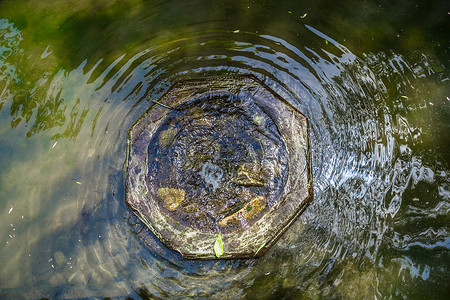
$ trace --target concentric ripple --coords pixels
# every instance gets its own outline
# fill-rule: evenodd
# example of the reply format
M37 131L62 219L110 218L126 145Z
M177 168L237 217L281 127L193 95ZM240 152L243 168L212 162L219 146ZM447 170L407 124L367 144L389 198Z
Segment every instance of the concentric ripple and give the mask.
M89 71L83 63L78 69L52 74L40 88L55 102L65 99L72 111L62 123L63 133L52 137L63 150L55 155L62 159L66 151L74 151L70 182L77 184L77 190L67 197L73 199L76 220L63 229L53 230L51 236L64 236L64 242L36 243L36 249L45 248L47 252L31 263L34 276L51 287L66 286L64 297L115 296L134 295L179 298L194 296L212 298L270 297L274 295L319 295L324 296L387 295L418 276L437 281L449 272L435 267L437 261L449 247L449 228L445 221L450 208L449 197L448 165L431 161L431 151L424 136L432 133L437 124L430 120L427 126L414 116L432 105L448 107L448 103L435 103L443 94L427 97L424 91L448 79L434 72L425 56L411 64L396 53L371 53L358 57L336 41L308 25L303 33L303 42L294 45L280 38L247 32L219 31L200 31L190 38L173 36L160 45L146 49L130 57L124 54L108 67L99 62ZM174 83L183 79L236 74L253 74L310 119L313 178L315 198L306 211L264 257L258 260L197 261L183 260L179 254L166 249L124 204L127 129ZM41 262L47 258L55 261L62 251L64 259L59 265ZM62 200L55 200L55 206L62 205ZM413 247L419 254L409 252Z

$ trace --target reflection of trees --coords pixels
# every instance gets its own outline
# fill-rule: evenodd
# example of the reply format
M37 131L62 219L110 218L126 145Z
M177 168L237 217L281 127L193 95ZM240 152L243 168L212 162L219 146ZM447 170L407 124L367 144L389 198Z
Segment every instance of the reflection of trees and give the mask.
M34 123L29 131L28 130L27 136L30 136L42 131L45 131L52 128L56 126L63 126L65 119L64 114L66 107L64 103L64 99L57 98L55 99L47 99L41 103L39 103L39 106L36 111L36 118Z
M319 41L305 41L302 36L306 24L334 38L359 56L363 53L376 53L388 49L398 53L409 53L413 50L435 54L444 65L448 64L447 36L444 27L448 12L439 1L426 2L415 0L357 2L353 1L283 1L266 0L255 3L251 1L150 1L128 0L119 1L101 0L83 0L25 1L0 1L0 12L10 20L0 20L0 111L6 103L10 103L11 126L16 127L24 122L31 125L27 135L30 136L49 129L61 127L61 132L54 137L74 138L87 113L78 103L69 103L77 99L65 99L57 94L48 95L46 88L52 77L63 70L73 70L87 59L86 69L92 69L92 65L101 60L103 64L92 73L94 78L126 52L130 56L140 51L181 38L192 39L198 31L219 29L232 31L236 29L283 38L299 48L310 42L316 45ZM51 47L52 54L42 59L42 54L47 46ZM70 113L65 111L73 106Z
M65 129L62 133L63 134L59 134L54 138L68 138L74 140L77 136L81 129L81 127L86 116L89 111L89 109L83 109L80 114L79 110L80 100L79 98L76 103L73 107L70 113L70 119Z
M53 139L66 138L74 140L78 134L85 118L88 112L88 108L80 111L80 100L78 99L70 111L68 121L65 114L67 106L65 99L61 97L61 87L54 84L55 78L62 77L65 71L61 70L51 77L49 72L44 72L42 77L42 65L36 67L27 60L25 50L19 45L23 39L20 31L11 23L4 19L0 21L0 88L1 92L0 105L0 110L5 103L10 103L11 127L16 127L23 122L30 125L30 129L26 132L28 137L53 128L62 127L62 132L54 134ZM47 90L49 82L51 80L49 90Z
M21 110L22 114L31 115L35 111L35 118L34 123L31 128L27 133L27 138L35 134L57 127L61 127L62 129L60 133L55 134L52 138L57 140L61 138L67 138L73 140L75 140L81 129L81 127L89 109L84 109L80 111L80 99L77 99L70 112L68 120L66 122L66 111L67 105L62 97L60 97L61 91L54 97L44 98L44 101L39 101L39 99L34 97L27 103L32 105L33 109L29 111L28 107L20 106L26 108ZM17 101L13 101L13 105L17 105ZM25 120L28 124L29 118ZM38 106L35 110L33 106Z
M3 18L0 22L0 91L1 89L0 98L0 110L3 104L10 98L15 96L11 95L10 88L12 85L17 86L23 82L18 75L15 64L10 62L10 59L20 54L20 48L18 48L18 44L22 41L22 37L20 31L15 28L9 21ZM11 114L17 115L19 110L19 105L11 106ZM12 123L13 128L17 125L17 121Z

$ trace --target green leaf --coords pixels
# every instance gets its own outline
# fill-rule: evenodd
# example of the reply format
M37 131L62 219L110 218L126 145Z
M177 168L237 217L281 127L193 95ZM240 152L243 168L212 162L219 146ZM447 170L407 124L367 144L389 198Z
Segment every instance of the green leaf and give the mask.
M220 231L219 234L217 238L216 239L214 246L214 251L217 258L218 256L218 258L223 255L223 245Z
M261 249L265 246L265 242L261 244L255 253L254 256L256 256Z

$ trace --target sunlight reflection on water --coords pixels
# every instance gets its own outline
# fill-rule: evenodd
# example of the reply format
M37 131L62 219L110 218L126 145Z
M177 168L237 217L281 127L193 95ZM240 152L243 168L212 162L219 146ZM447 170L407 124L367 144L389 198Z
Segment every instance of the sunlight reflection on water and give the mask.
M445 159L429 150L439 143L427 138L439 125L431 119L425 124L417 120L424 112L446 106L443 84L449 79L434 71L426 57L410 63L401 55L393 53L368 53L360 58L331 38L308 25L302 32L306 44L294 45L277 37L246 32L220 31L198 31L193 38L174 37L159 46L143 50L131 57L124 54L107 67L99 60L89 70L87 60L72 70L61 69L41 75L37 81L23 82L27 71L14 57L23 55L21 32L5 19L0 22L1 43L0 58L1 92L0 105L0 151L10 157L10 161L2 159L0 188L5 224L0 230L2 244L0 280L5 295L15 295L11 289L29 287L28 296L34 297L61 292L63 297L116 296L144 293L161 297L245 297L281 295L359 296L364 295L390 295L416 279L440 281L449 271L440 267L440 259L450 247L448 230L449 194L448 170ZM152 105L147 99L157 99L177 80L226 74L253 74L310 119L315 199L310 207L261 260L189 261L166 249L127 208L124 202L126 130ZM51 46L40 56L44 61L52 56ZM432 97L425 97L426 89L436 89Z

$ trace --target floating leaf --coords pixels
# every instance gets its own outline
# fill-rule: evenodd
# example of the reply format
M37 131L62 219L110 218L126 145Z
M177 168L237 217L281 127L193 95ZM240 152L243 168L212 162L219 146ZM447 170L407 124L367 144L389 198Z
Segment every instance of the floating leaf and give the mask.
M328 40L325 39L325 42L327 46L328 44Z
M239 33L241 31L239 30L234 30L233 33Z
M413 201L419 201L419 198L413 198Z
M219 234L217 238L216 239L214 246L214 251L217 258L218 256L218 258L223 255L223 245L220 231Z
M255 253L254 256L256 256L261 249L265 246L265 242L261 244Z
M299 18L303 18L301 19L305 18L307 15L307 13L306 13Z
M292 11L288 11L289 14L292 14Z
M402 94L401 98L408 99L408 97L403 95Z

